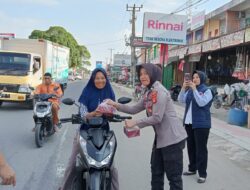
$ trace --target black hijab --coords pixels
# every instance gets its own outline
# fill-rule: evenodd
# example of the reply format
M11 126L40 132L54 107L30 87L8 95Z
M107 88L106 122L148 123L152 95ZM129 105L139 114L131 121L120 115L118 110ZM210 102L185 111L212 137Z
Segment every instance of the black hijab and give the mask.
M149 76L150 80L150 84L146 87L151 88L153 84L157 81L160 81L161 83L162 77L162 71L160 67L154 64L147 63L149 64L142 64L137 66L137 70L138 78L140 78L140 72L142 68L144 68Z

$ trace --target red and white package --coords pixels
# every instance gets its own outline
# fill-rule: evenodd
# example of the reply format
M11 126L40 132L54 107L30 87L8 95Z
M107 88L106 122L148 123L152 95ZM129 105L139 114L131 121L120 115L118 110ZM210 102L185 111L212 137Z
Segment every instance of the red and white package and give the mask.
M107 101L104 100L98 107L96 110L97 111L104 114L113 114L117 111L116 108L115 108L112 106L107 104Z
M136 126L132 128L130 128L124 127L124 132L128 138L130 138L140 136L140 128Z

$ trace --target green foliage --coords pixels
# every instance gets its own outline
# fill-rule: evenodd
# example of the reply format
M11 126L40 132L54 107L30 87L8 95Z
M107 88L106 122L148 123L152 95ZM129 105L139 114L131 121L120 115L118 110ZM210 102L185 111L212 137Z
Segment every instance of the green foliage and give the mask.
M47 31L34 30L29 37L31 39L43 39L51 41L67 47L70 48L70 60L69 67L75 67L79 68L83 67L83 64L89 66L92 64L88 61L90 59L91 55L87 48L83 45L79 45L73 36L62 27L56 26L52 26L54 27L50 27Z

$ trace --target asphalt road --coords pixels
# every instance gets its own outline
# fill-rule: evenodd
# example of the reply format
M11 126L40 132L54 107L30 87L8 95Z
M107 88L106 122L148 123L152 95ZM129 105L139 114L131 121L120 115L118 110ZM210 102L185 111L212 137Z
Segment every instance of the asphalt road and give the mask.
M6 190L10 189L19 190L57 190L61 182L66 165L71 152L71 149L76 127L66 123L59 133L49 138L43 147L39 149L35 146L34 133L30 131L34 125L32 118L33 112L25 108L25 106L16 104L5 104L0 109L0 149L5 155L7 160L16 172L17 178L17 183L16 188L0 186L0 190ZM246 151L212 134L211 133L209 141L209 153L208 176L206 184L196 184L196 176L184 177L184 190L246 190L250 189L250 167L249 163L250 154ZM142 130L140 137L128 139L123 133L123 123L117 123L110 126L115 132L118 142L118 147L115 159L115 164L119 171L120 190L150 190L150 155L154 135L153 130L149 127ZM65 93L65 97L78 98L83 88L84 81L71 83ZM60 117L66 117L77 111L77 108L73 106L67 106L61 105ZM120 89L115 88L117 98L118 97L129 95ZM187 169L187 158L185 149L184 154L184 169ZM141 113L133 117L143 117L145 113ZM165 189L168 189L167 180L166 181Z

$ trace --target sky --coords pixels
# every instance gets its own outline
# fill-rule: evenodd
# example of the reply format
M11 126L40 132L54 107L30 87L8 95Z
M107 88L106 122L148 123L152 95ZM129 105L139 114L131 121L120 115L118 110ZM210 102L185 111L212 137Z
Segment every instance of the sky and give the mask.
M130 48L125 46L125 36L129 37L131 30L131 25L129 21L131 17L131 12L126 11L126 6L127 4L131 6L135 4L139 6L143 3L143 7L140 12L137 12L136 31L136 35L142 36L143 12L156 12L170 14L186 2L183 0L7 0L9 1L0 0L1 4L0 9L0 33L15 33L17 38L27 38L33 30L46 30L51 26L62 26L75 37L79 44L85 45L89 49L91 56L92 70L95 66L95 61L101 61L106 62L110 60L111 53L110 49L114 49L112 53L130 53ZM205 10L206 14L231 1L232 0L204 0L199 4L192 7L192 12L195 13ZM186 14L186 11L184 11L177 14Z

